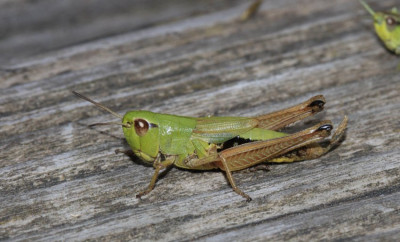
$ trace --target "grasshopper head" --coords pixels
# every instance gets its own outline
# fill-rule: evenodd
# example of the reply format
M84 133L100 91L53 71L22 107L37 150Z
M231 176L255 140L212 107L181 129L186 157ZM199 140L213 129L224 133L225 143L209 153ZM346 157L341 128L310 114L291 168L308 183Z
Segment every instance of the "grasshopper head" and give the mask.
M127 141L130 146L135 154L139 157L148 162L153 162L157 158L159 151L159 144L160 142L159 137L158 120L154 117L154 113L147 111L128 111L124 116L122 120L123 127L123 131Z
M389 50L395 51L400 48L400 16L398 11L395 7L388 12L376 12L369 7L365 2L360 0L361 3L365 8L372 16L374 20L374 24L375 30L380 39L381 39Z
M375 18L374 16L374 25L376 32L379 37L385 44L388 49L394 51L400 46L400 16L395 14L389 13L377 13Z
M158 121L155 117L154 113L147 111L131 111L126 113L123 117L117 113L105 106L75 91L72 91L76 96L94 104L99 108L107 112L120 119L122 119L122 123L118 122L114 122L98 123L92 124L89 126L100 125L119 125L123 127L123 131L127 141L130 146L135 154L139 157L148 162L153 162L157 158L159 151L159 145L160 141L159 136Z

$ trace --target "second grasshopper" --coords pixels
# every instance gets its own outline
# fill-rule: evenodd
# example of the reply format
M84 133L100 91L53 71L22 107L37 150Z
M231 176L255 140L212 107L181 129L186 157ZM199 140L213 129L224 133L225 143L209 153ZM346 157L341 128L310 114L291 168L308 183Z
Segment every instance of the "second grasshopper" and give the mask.
M375 30L380 39L381 39L387 48L388 49L398 55L400 55L400 14L398 9L394 7L388 11L379 12L375 12L367 3L362 0L358 0L371 15L373 17Z

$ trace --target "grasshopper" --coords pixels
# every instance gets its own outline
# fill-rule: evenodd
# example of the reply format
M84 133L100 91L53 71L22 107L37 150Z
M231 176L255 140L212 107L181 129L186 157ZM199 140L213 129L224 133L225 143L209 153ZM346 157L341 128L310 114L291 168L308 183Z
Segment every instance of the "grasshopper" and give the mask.
M398 55L400 55L400 14L397 8L393 7L390 11L382 12L376 12L366 3L362 0L359 0L364 7L372 16L374 20L374 25L376 33L383 42L388 49Z
M318 142L329 136L333 127L331 121L323 121L305 130L292 134L283 133L277 131L300 120L322 111L325 103L325 98L321 95L315 96L304 102L289 108L267 114L254 117L202 117L198 118L156 113L142 110L129 111L123 116L77 92L73 91L75 95L95 105L123 121L121 123L117 122L97 123L91 125L99 125L116 124L121 126L125 137L134 154L146 162L153 164L155 171L147 188L135 196L139 198L153 190L160 171L172 165L185 169L204 170L220 169L225 172L231 186L235 192L251 202L252 198L237 187L232 176L232 172L251 167L266 161L271 162L292 162L320 157L337 144L343 135L347 124L346 115L328 144L324 146ZM223 144L227 141L237 137L251 141L247 143L223 149Z

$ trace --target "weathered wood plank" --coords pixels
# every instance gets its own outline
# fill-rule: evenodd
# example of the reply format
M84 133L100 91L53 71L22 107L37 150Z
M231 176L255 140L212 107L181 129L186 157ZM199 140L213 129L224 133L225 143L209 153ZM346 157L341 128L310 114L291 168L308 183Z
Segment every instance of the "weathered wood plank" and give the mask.
M240 24L236 19L249 3L236 1L204 2L166 1L154 8L160 1L116 1L112 8L105 1L66 1L65 5L48 7L48 16L39 16L40 11L49 1L31 1L0 2L0 18L11 20L0 24L0 33L7 33L0 41L0 102L0 238L12 240L81 240L85 239L152 240L187 240L198 239L214 241L227 240L317 240L321 239L390 240L400 235L399 197L400 173L400 76L396 68L400 59L385 50L374 35L369 18L357 1L336 0L264 1L257 17ZM115 149L128 147L118 126L87 128L89 123L114 120L111 116L74 97L70 90L77 90L120 113L133 109L141 109L183 115L237 115L250 116L265 113L295 104L317 94L324 94L328 102L324 113L295 127L304 128L321 119L331 119L337 125L345 114L350 120L345 141L336 149L319 159L289 164L271 165L271 172L234 172L238 185L255 199L249 204L232 191L221 172L195 172L172 169L158 182L154 191L140 201L134 195L149 183L153 169L134 158L114 154ZM374 7L384 9L395 5L394 1L370 1ZM51 20L61 12L65 11L65 16ZM25 13L18 19L14 13ZM137 6L148 10L139 12Z

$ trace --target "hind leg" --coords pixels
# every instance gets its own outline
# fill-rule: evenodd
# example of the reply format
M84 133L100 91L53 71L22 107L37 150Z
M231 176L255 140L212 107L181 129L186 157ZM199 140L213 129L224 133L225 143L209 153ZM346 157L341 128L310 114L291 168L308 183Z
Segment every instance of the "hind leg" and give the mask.
M347 127L348 119L346 115L345 117L338 127L336 131L330 140L328 146L324 147L317 143L312 144L301 148L280 157L274 158L267 162L274 162L278 163L283 162L291 162L318 158L328 152L339 143L343 136Z

